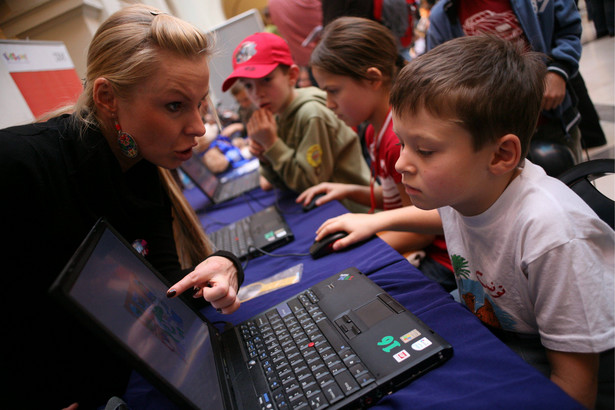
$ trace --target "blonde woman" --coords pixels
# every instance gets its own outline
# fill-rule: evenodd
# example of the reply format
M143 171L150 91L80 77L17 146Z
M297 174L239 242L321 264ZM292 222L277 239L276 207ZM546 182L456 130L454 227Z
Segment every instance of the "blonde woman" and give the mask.
M0 252L5 262L2 271L9 294L3 299L7 348L3 366L10 379L5 387L8 408L61 408L79 403L80 408L94 408L114 395L122 396L130 371L115 356L78 325L47 296L47 290L98 218L103 217L173 284L167 295L173 297L187 290L194 292L195 301L208 302L223 313L231 313L240 306L236 295L244 274L237 259L230 253L212 253L198 220L169 173L190 157L197 138L206 132L198 108L205 103L209 90L208 58L212 45L207 36L190 24L145 5L134 5L121 10L109 17L98 29L89 48L83 94L70 112L42 122L0 130L0 186L5 194L0 204L0 226L7 240Z

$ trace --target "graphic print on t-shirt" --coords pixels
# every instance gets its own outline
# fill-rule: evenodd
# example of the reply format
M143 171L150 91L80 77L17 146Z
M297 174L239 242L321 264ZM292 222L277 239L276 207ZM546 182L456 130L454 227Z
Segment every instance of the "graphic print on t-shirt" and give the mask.
M497 298L504 296L507 290L502 286L494 283L485 279L483 273L477 270L474 276L468 268L468 261L460 255L452 255L452 263L455 274L457 278L459 294L462 301L482 322L495 328L501 328L507 330L514 330L515 323L509 314L498 307L497 302ZM476 277L476 279L471 278L472 276Z

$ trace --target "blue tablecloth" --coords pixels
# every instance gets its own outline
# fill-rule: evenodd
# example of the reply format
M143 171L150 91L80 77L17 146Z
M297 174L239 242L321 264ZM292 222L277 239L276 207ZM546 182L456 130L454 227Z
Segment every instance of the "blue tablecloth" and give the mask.
M454 350L454 356L441 366L423 375L400 390L384 398L378 403L377 408L399 408L438 409L463 408L534 409L555 408L559 409L582 408L553 383L531 367L489 332L465 307L458 303L438 285L427 278L384 242L376 237L351 249L314 260L309 256L294 256L274 257L263 255L247 263L245 285L266 278L296 264L303 263L303 275L300 282L244 302L239 310L231 315L221 315L209 307L203 311L212 322L225 321L236 324L290 297L304 289L350 266L354 266L367 275L451 344ZM272 252L278 254L306 253L313 241L317 227L327 219L347 211L339 202L328 203L305 214L294 202L295 194L278 192L265 192L258 189L228 203L210 207L205 211L201 209L204 199L198 190L187 191L186 196L199 212L199 218L208 232L269 205L276 204L283 214L295 235L296 240ZM169 402L136 375L126 397L134 408L171 408Z

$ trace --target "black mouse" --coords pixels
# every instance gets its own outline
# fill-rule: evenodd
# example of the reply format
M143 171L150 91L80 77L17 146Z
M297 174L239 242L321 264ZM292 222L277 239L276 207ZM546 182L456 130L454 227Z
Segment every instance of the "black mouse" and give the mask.
M326 236L319 241L315 241L311 246L309 251L312 257L315 259L325 256L333 252L332 246L334 242L348 235L348 233L343 231L338 231Z
M325 195L325 193L319 193L315 195L314 196L310 202L302 207L303 211L303 212L307 212L315 208L316 207L316 203L315 203L317 199Z

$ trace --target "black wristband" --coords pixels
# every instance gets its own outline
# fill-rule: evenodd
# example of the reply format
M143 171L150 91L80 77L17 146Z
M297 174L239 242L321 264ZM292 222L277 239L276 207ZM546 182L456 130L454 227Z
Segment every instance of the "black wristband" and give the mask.
M230 260L235 266L237 271L238 287L240 287L244 280L244 273L243 268L239 259L231 252L223 250L219 250L211 254L206 259L213 256L218 256L223 257Z

